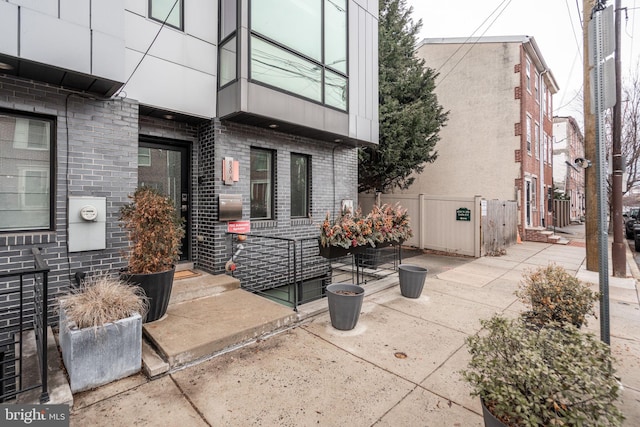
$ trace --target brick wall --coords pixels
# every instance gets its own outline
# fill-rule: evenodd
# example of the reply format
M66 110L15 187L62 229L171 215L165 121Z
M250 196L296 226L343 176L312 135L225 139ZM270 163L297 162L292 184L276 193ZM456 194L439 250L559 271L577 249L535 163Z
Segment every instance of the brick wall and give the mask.
M54 86L0 75L0 107L19 113L28 112L46 115L56 120L56 134L54 139L55 163L52 170L56 173L55 186L51 189L55 195L54 229L50 231L10 232L0 232L0 271L32 267L31 247L36 246L41 247L44 258L51 269L49 279L51 299L68 288L76 271L101 270L114 272L125 266L121 253L128 245L126 237L117 223L119 209L127 200L127 195L135 189L137 181L138 106L136 102L124 99L104 100L80 96ZM106 250L69 253L67 249L67 196L83 196L106 197L107 205L106 234Z
M274 200L275 212L274 219L269 221L251 221L252 234L293 238L315 237L319 235L319 226L328 210L334 215L338 210L343 199L357 200L357 148L338 145L261 128L224 121L216 120L200 129L200 178L198 235L202 236L202 241L197 243L198 266L213 273L224 271L224 265L231 255L230 240L226 232L227 222L217 222L218 204L216 194L242 194L243 220L250 220L250 147L258 147L273 150L275 154L275 195ZM290 218L290 156L292 152L311 156L311 218L303 220ZM230 186L224 185L220 169L225 156L232 157L240 163L240 180Z

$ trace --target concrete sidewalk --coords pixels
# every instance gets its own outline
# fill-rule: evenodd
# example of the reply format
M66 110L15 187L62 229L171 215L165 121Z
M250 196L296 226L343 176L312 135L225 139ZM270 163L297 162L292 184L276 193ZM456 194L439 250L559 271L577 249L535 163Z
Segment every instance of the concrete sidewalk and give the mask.
M413 300L402 297L398 285L376 292L368 291L358 325L351 332L332 329L327 311L313 316L294 327L250 345L150 381L140 374L76 396L71 419L72 426L100 426L155 425L178 426L309 426L313 425L390 426L483 426L479 400L469 396L469 389L460 379L458 371L466 366L469 357L464 344L465 337L478 331L481 320L499 312L516 313L523 308L513 293L525 271L554 262L586 281L597 283L598 274L584 271L585 249L574 234L576 244L556 245L528 242L510 247L505 256L474 259L419 255L404 262L426 266L430 270L422 297ZM626 279L610 279L611 344L618 372L624 385L621 407L628 426L640 425L640 316L636 280L640 275L629 250L629 271L637 275ZM599 335L599 319L589 319L588 329Z

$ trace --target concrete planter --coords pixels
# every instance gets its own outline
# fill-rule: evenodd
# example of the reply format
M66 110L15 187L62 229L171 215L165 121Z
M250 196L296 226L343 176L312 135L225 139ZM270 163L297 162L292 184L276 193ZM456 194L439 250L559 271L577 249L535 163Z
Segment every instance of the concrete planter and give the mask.
M136 313L132 316L97 328L78 329L75 324L67 319L65 310L61 309L59 315L60 326L59 341L65 366L69 375L71 392L75 393L93 388L139 372L141 368L142 324L142 317Z

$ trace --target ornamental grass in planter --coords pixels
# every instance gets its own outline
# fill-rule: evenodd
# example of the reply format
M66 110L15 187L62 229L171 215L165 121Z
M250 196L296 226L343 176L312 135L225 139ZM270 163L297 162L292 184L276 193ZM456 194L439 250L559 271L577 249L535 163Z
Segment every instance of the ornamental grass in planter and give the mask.
M462 377L472 386L472 395L479 397L490 413L507 426L575 426L579 425L600 426L619 426L624 417L615 405L620 393L620 386L614 375L609 347L591 334L582 333L571 324L549 323L553 327L532 328L521 318L510 320L499 316L481 321L484 330L466 340L472 358Z
M141 367L142 319L147 309L147 301L141 289L109 276L103 273L91 276L77 289L59 299L59 340L64 362L69 376L71 389L73 393L92 388L133 374L139 371Z
M521 315L531 324L540 327L552 322L572 324L579 328L587 323L587 315L596 316L594 306L600 296L574 276L569 274L563 267L551 264L546 267L541 267L525 274L519 288L515 293L521 301L530 308Z

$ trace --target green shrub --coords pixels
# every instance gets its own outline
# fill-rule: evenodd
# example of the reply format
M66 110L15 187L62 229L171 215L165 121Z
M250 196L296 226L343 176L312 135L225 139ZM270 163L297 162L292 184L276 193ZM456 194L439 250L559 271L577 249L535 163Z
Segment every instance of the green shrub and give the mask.
M522 302L531 308L523 314L527 321L540 327L552 322L569 323L579 327L587 324L586 316L590 314L595 316L594 305L600 296L561 267L552 264L546 267L541 267L524 275L523 280L516 294Z
M551 426L555 425L582 426L619 426L624 417L615 405L620 392L620 386L614 375L609 347L591 334L582 333L572 325L552 323L550 328L532 328L522 319L508 320L498 315L490 319L481 321L484 331L467 338L468 349L472 357L467 369L461 375L472 387L472 395L480 397L490 411L499 419L509 426Z

